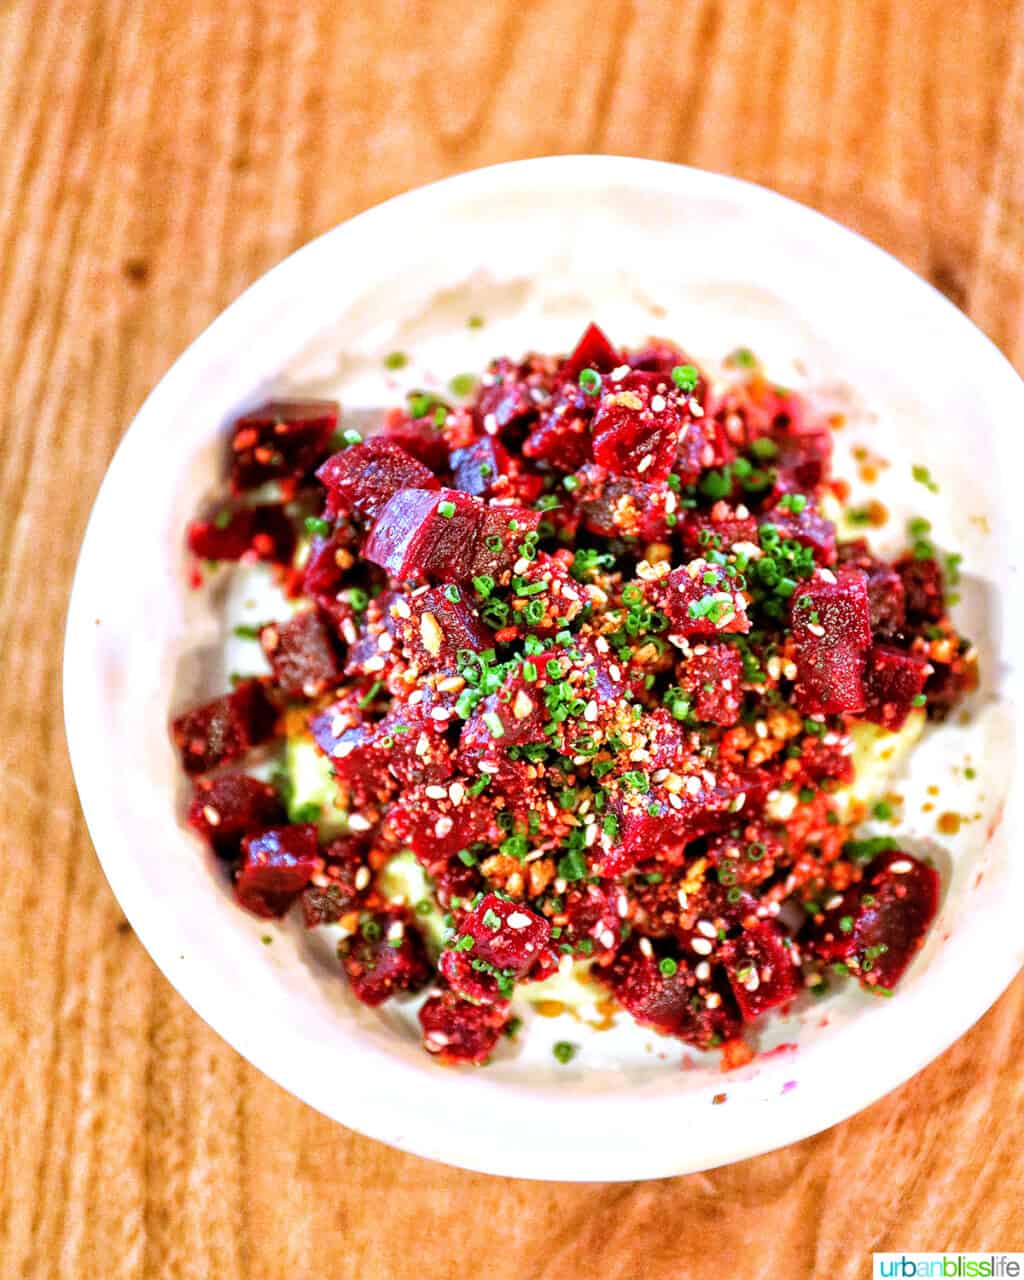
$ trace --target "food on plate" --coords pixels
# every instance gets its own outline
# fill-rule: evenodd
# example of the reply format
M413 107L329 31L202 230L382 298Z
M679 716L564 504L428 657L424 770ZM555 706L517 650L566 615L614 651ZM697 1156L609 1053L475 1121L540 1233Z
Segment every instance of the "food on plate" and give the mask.
M976 680L974 651L947 617L943 568L925 539L891 562L836 532L831 427L806 398L770 383L749 359L718 383L671 341L620 350L593 324L571 354L495 359L467 398L456 402L417 391L368 440L346 426L332 402L271 403L240 418L233 428L224 495L188 528L187 543L200 561L235 562L274 575L278 603L242 635L262 652L266 669L173 720L172 735L194 787L187 820L228 868L240 906L267 919L296 909L310 928L334 931L343 978L367 1005L419 993L424 1048L446 1062L483 1063L515 1025L514 1004L583 989L663 1034L742 1062L748 1029L838 972L880 995L892 994L938 911L937 871L890 836L857 837L881 765L910 751L926 718L941 720Z

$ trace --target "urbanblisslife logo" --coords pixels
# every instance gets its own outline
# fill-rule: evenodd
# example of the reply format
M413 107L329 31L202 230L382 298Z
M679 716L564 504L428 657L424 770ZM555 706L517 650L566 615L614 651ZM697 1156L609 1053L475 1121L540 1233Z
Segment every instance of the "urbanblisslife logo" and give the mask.
M938 1277L960 1280L973 1277L994 1278L1024 1277L1024 1253L874 1253L872 1277L888 1280L916 1280L923 1277Z

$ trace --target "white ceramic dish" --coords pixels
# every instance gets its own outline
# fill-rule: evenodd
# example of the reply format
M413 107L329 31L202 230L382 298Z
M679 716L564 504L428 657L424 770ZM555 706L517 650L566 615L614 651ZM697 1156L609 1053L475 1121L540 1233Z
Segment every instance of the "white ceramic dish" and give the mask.
M136 932L170 981L221 1036L284 1087L342 1123L402 1148L476 1170L549 1179L638 1179L699 1170L763 1152L819 1131L865 1106L920 1069L964 1032L998 996L1024 961L1021 878L1010 853L1020 814L1015 727L1022 649L1018 424L1024 419L1024 386L998 351L950 303L877 248L808 209L731 178L647 161L577 156L524 162L473 172L395 199L322 236L258 281L189 348L150 396L123 440L100 491L83 546L68 616L64 700L72 762L87 821L106 874ZM940 786L938 806L971 816L949 847L940 920L893 1001L877 1000L852 989L779 1020L763 1044L777 1049L730 1076L675 1043L630 1028L602 1035L539 1025L486 1071L447 1070L425 1055L399 1015L361 1009L289 925L264 947L265 924L241 912L178 817L183 787L165 729L169 712L224 687L223 621L213 600L189 594L181 534L197 502L217 485L225 423L271 391L339 392L348 409L396 401L397 390L380 357L401 348L416 360L406 380L478 369L491 353L567 348L591 317L625 343L669 334L711 359L742 343L755 348L778 379L804 382L841 400L850 420L840 439L870 447L892 463L877 494L897 513L919 511L932 519L938 542L964 551L966 579L956 618L980 645L985 680L968 717L927 735L900 786L910 847L932 849L936 822L925 787ZM555 1038L586 1040L571 1066L557 1065L547 1048ZM941 487L936 496L910 480L910 461L927 464ZM484 329L466 328L470 313L486 317Z

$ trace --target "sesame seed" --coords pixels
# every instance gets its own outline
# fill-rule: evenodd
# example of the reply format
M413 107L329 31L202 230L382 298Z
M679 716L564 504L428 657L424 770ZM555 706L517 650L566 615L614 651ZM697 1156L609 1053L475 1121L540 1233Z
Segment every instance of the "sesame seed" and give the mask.
M428 785L425 789L425 793L427 797L436 800L445 799L447 795L446 789L438 785Z
M442 816L436 821L434 834L437 839L442 839L450 833L454 824L452 818L448 816Z
M653 956L653 949L649 939L646 937L641 937L639 944L639 948L641 952L645 957L649 958Z
M366 817L360 814L351 814L348 819L348 825L352 830L361 832L370 830L372 824Z
M713 940L717 937L717 931L714 925L706 919L702 919L697 922L696 927L702 935Z
M708 939L701 937L696 937L691 942L691 946L694 952L699 955L706 956L710 955L713 949L712 944Z
M361 866L357 871L354 880L354 885L357 891L361 891L367 887L370 882L371 874L369 867L365 866Z
M706 961L702 961L694 968L695 975L699 981L705 981L710 977L711 971L710 964Z
M211 805L205 805L202 811L205 818L208 824L215 827L219 825L221 821L221 816L218 810Z
M713 1010L719 1007L721 1003L721 995L715 992L710 992L705 998L705 1003L706 1007Z
M891 863L889 869L894 874L906 874L912 871L913 865L909 860L901 859L901 860Z
M514 929L519 930L529 927L531 920L530 916L525 913L517 910L509 915L506 922L509 927Z

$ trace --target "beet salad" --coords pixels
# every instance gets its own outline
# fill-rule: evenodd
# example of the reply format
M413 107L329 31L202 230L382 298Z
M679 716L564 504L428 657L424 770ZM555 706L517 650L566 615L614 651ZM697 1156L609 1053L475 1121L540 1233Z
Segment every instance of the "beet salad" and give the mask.
M894 563L877 558L865 540L837 538L839 484L831 477L832 427L804 398L767 380L750 353L736 352L728 379L715 383L673 342L618 349L592 324L571 354L500 358L449 398L416 391L367 439L345 425L334 402L267 403L233 424L224 495L187 530L198 582L211 562L263 563L287 604L248 633L267 674L235 679L231 691L174 719L172 734L193 791L187 819L221 861L241 908L267 919L300 910L308 927L334 930L341 979L367 1005L417 994L424 1049L447 1063L485 1063L502 1035L517 1035L516 1005L571 975L641 1024L701 1050L721 1048L726 1066L749 1059L759 1019L844 975L879 996L891 996L937 914L938 873L891 837L856 838L859 742L911 742L926 718L941 719L975 680L974 652L947 618L943 567L920 527Z

